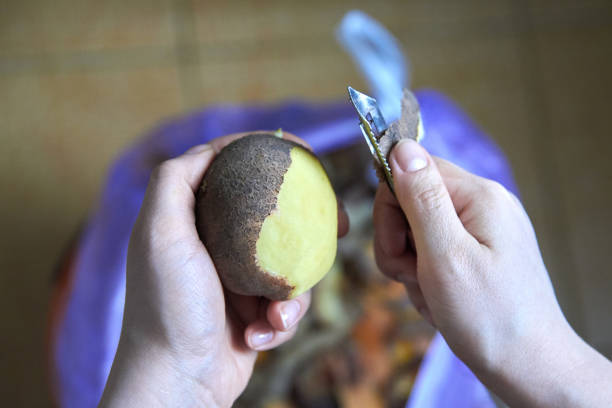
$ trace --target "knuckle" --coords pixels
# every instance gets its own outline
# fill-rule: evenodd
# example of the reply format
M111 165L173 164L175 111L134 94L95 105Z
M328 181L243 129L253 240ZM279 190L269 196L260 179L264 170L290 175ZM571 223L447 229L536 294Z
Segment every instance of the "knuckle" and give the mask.
M495 181L491 180L484 180L482 187L482 196L486 199L488 204L493 207L497 207L501 206L509 201L510 195L506 188L499 183Z
M504 197L508 195L508 193L505 187L498 182L497 181L489 180L490 189L492 193L498 196Z
M439 260L441 266L446 272L446 276L457 277L463 277L467 275L472 275L474 271L478 269L481 257L478 251L474 251L472 246L467 245L456 245L451 255L450 253L445 257Z
M421 207L427 210L434 210L438 209L442 207L445 195L444 185L436 183L432 185L423 186L419 186L415 195L415 198Z
M509 191L508 190L509 196L510 194L511 199L518 207L522 209L523 207L523 205L520 199L513 193Z
M179 171L179 166L175 159L171 159L164 161L154 168L153 173L152 171L151 179L155 181L159 181L176 175Z

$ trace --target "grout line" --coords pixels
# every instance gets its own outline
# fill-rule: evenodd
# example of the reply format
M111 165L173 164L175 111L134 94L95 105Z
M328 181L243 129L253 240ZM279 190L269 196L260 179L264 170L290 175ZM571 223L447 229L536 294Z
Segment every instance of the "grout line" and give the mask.
M63 51L25 55L15 55L5 54L0 57L0 75L21 75L54 73L116 71L154 67L170 67L178 64L184 93L188 103L192 99L194 91L202 81L201 77L188 69L203 63L205 55L207 60L240 61L246 58L287 58L311 52L316 55L332 55L343 54L331 35L301 36L285 36L273 38L257 39L253 38L212 43L203 43L197 40L196 23L191 0L174 0L173 19L175 42L173 46L147 46L112 49L86 50L69 52ZM407 47L414 42L450 41L480 39L484 36L497 38L504 37L529 36L527 24L516 24L505 16L492 19L484 18L468 26L469 31L465 31L465 21L445 25L443 30L439 27L420 23L409 28L390 26L388 27L399 38L410 40L403 45ZM566 20L551 16L544 23L538 22L538 30L547 31L567 30ZM601 13L586 21L578 19L580 23L588 24L589 29L608 26L610 22L605 13ZM570 23L577 22L573 18Z
M181 93L183 100L183 108L191 108L200 101L203 87L203 81L196 67L200 66L201 58L201 51L197 44L197 33L193 7L191 0L174 0L173 15L173 21L175 40L175 44L174 48L178 67L178 71Z
M170 66L174 64L172 49L167 47L132 47L120 49L70 52L47 53L32 55L8 56L0 57L0 75L25 74L58 73L75 72L118 71L154 66Z
M317 56L342 54L340 48L330 41L321 45L318 40L303 40L302 44L292 42L290 47L288 41L267 41L265 47L259 43L243 42L238 42L231 44L205 45L194 43L177 42L175 46L165 47L133 47L120 49L53 53L46 54L8 56L0 56L0 75L6 75L84 72L97 72L118 71L151 67L167 67L178 66L184 68L201 65L202 56L206 55L207 59L217 63L237 62L252 59L283 59L310 54Z
M528 125L534 130L531 142L536 157L547 156L551 158L545 163L541 160L536 162L537 175L545 221L545 226L549 237L555 237L550 243L549 259L553 257L562 261L555 261L553 265L568 265L570 268L561 268L552 272L558 277L556 288L567 308L564 312L576 331L585 336L585 326L583 298L575 259L568 240L570 228L566 215L567 211L563 199L562 188L558 183L560 171L560 164L554 151L550 154L555 145L550 125L551 117L549 107L544 97L547 93L542 80L542 68L540 64L540 53L536 42L533 18L526 0L517 2L517 24L522 25L519 37L519 60L520 73L526 92L525 104L527 108Z

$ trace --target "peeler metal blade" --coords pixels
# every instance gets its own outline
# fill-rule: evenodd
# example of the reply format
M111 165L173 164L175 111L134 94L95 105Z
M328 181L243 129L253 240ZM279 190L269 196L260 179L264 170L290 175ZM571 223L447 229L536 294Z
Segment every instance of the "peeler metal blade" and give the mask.
M388 126L377 104L376 99L360 92L349 86L348 91L350 100L357 112L360 120L360 127L369 148L376 162L381 168L384 174L386 182L393 193L394 193L392 174L387 159L381 151L379 145L379 140L388 128Z

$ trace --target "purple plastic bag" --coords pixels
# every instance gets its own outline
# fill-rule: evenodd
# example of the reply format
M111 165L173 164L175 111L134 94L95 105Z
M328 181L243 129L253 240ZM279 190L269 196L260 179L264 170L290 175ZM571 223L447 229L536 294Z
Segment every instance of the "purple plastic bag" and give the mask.
M97 207L88 221L77 250L73 282L65 313L53 339L53 355L59 403L64 407L95 407L101 396L119 339L125 294L125 273L127 249L130 232L140 207L151 170L161 160L179 155L190 147L229 133L261 129L282 129L298 135L310 143L317 154L321 154L355 143L363 143L355 112L348 102L313 105L293 102L273 107L223 106L215 107L167 122L123 153L112 168ZM479 175L499 181L512 191L516 192L508 164L499 149L449 100L435 91L416 92L421 107L426 136L423 143L431 153L448 159ZM409 404L411 408L452 406L457 407L495 407L484 388L473 375L450 351L441 339L437 339L426 357ZM441 358L448 364L437 364ZM427 384L437 384L433 390ZM460 383L460 389L451 386Z

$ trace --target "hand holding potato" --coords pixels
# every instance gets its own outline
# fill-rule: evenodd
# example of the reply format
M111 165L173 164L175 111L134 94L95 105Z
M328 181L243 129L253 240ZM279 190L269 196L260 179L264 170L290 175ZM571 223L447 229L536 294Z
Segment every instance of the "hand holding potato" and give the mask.
M224 290L214 265L196 230L195 219L196 192L205 173L217 152L241 134L213 140L211 144L194 147L182 156L164 162L152 174L143 204L131 237L128 253L125 311L120 342L100 406L216 406L229 407L245 388L251 375L258 350L274 348L293 337L299 321L307 311L310 301L309 291L287 301L270 301L259 297L239 295ZM340 214L338 230L342 235L347 229L346 216ZM297 137L285 133L286 138L302 143Z
M374 207L375 251L378 265L387 276L404 283L415 307L438 328L451 348L474 372L488 386L511 406L612 406L612 364L581 340L568 324L560 309L540 254L533 228L519 200L499 184L471 174L443 160L433 158L413 140L404 140L393 149L390 158L397 200L384 184L379 187ZM416 251L408 244L409 224L411 229Z

